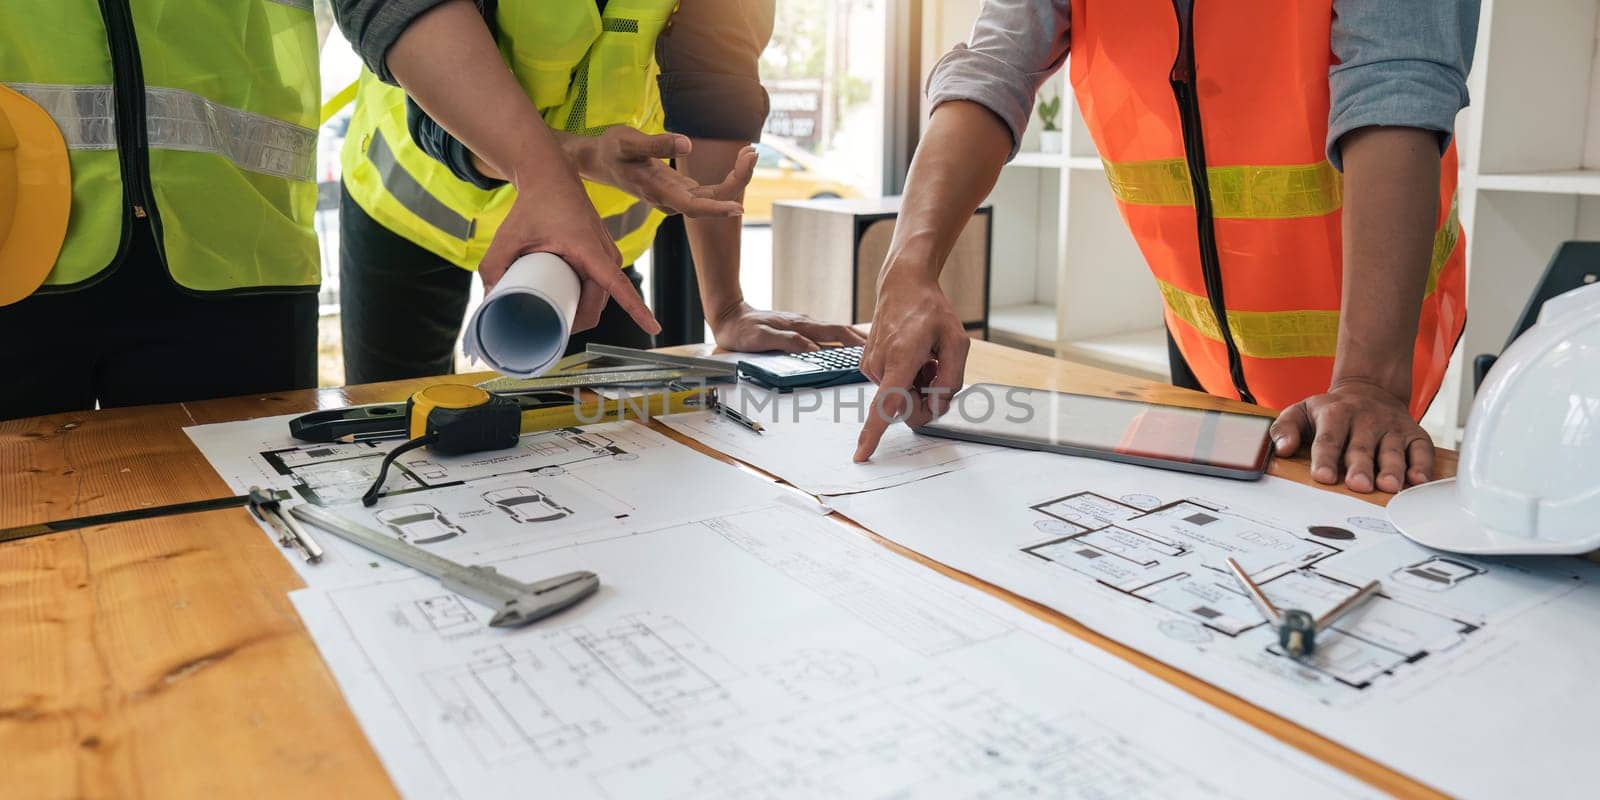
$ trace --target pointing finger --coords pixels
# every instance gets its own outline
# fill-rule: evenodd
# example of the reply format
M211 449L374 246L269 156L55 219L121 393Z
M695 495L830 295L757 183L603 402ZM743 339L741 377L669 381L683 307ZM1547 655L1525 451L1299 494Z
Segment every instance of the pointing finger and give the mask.
M908 410L905 406L910 399L914 380L922 365L903 361L889 364L883 381L868 408L867 417L858 438L858 446L853 459L859 463L869 460L890 425L902 418Z
M647 333L653 335L660 333L662 328L632 283L620 269L607 270L604 276L593 276L603 289L624 309L638 326Z

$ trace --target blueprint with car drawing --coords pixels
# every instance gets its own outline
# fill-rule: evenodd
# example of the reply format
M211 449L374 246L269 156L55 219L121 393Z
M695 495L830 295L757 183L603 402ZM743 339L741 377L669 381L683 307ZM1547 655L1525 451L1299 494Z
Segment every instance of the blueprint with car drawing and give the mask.
M377 504L367 509L360 502L386 453L400 442L396 439L340 444L306 444L289 437L286 416L188 428L187 433L234 491L243 493L252 485L289 491L297 499L327 507L362 524L461 563L481 563L507 547L523 553L645 527L655 527L752 502L752 495L727 491L729 476L741 476L738 469L701 456L640 424L620 422L526 434L514 448L457 456L438 455L422 448L397 458ZM327 552L320 564L309 564L287 551L291 563L311 586L365 581L386 570L406 571L330 534L317 539Z

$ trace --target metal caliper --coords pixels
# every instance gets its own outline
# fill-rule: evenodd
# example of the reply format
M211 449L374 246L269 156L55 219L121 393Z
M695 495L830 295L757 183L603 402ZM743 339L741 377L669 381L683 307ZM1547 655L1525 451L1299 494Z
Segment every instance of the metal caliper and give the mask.
M588 571L577 571L531 583L524 583L501 574L492 567L462 565L364 526L320 507L303 503L289 508L289 514L367 549L438 579L445 588L497 611L488 624L492 627L519 627L552 615L575 605L595 593L600 585L598 575Z

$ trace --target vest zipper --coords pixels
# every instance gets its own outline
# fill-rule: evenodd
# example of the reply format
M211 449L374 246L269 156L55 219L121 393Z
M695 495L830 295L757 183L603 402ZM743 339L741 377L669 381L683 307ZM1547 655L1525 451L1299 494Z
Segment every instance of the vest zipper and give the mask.
M1198 0L1171 0L1179 28L1179 46L1169 78L1180 115L1181 129L1196 214L1196 228L1203 279L1210 306L1217 320L1221 337L1227 351L1230 376L1241 400L1251 403L1256 402L1247 385L1240 355L1228 323L1219 253L1217 246L1212 201L1210 194L1199 103L1195 87L1195 65L1193 47L1193 14Z
M108 44L113 67L114 110L119 161L129 210L133 218L148 220L154 225L149 173L144 82L141 64L127 0L99 0L107 32Z

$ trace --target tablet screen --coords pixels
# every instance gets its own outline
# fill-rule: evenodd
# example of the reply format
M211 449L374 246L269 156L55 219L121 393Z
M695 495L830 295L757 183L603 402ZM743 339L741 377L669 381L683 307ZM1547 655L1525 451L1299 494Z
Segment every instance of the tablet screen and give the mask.
M1081 451L1234 471L1258 473L1264 469L1268 452L1269 417L1152 404L1143 402L980 383L963 390L953 401L949 413L923 428L924 433L1046 450Z

